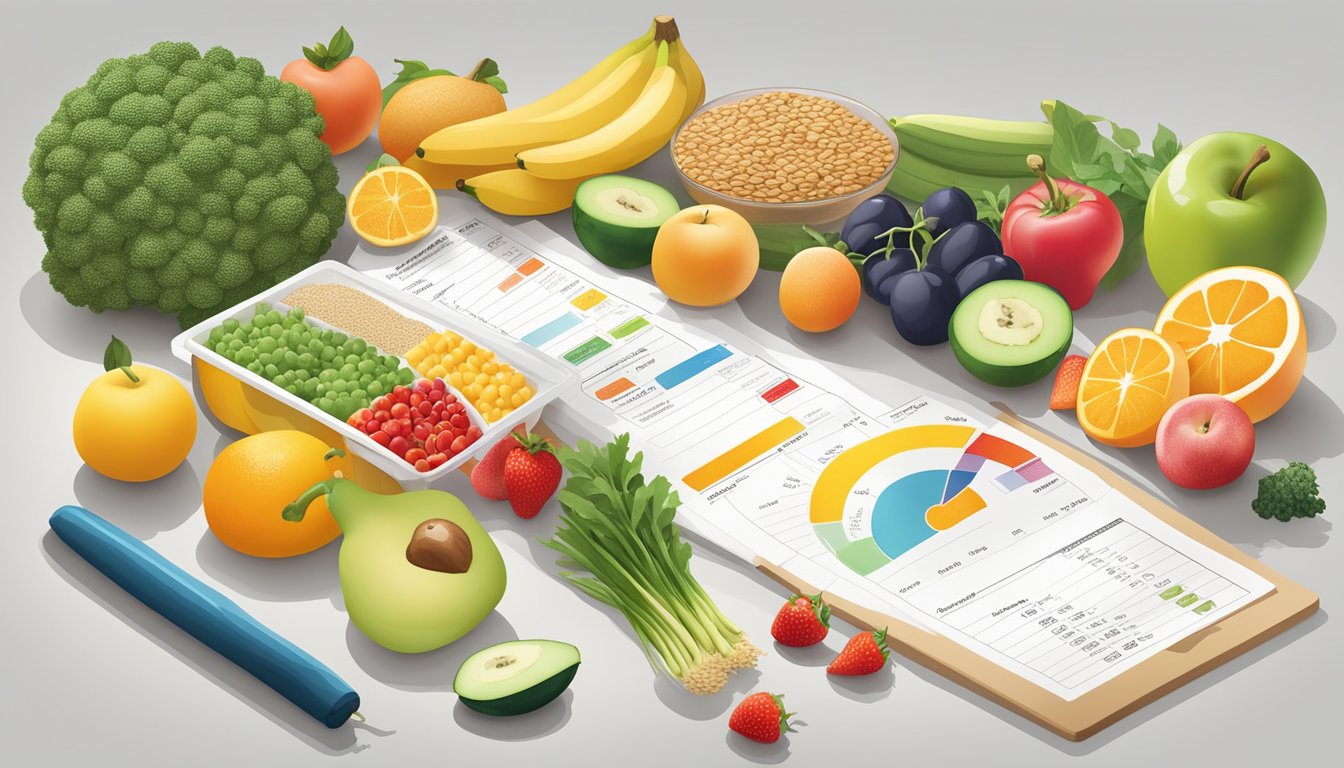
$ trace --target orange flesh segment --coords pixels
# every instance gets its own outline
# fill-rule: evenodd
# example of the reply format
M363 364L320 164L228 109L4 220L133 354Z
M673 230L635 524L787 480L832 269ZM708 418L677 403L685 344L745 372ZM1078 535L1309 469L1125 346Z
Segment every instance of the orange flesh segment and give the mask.
M421 179L409 172L394 168L384 168L367 178L355 192L350 203L352 223L356 230L367 237L385 241L396 241L424 233L433 226L437 219L437 206L432 189Z

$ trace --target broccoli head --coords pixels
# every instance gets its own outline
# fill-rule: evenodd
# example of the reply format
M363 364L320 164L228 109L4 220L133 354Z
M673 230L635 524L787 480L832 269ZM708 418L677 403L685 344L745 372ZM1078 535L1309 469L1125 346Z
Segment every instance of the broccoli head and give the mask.
M64 95L49 124L38 133L22 193L47 246L42 265L53 287L72 304L98 311L145 306L176 316L184 328L266 289L318 260L329 248L345 218L345 199L337 189L338 175L328 147L319 139L325 127L309 92L266 75L260 62L215 46L203 55L191 44L163 42L143 54L105 61L84 85Z
M1251 503L1253 511L1263 519L1274 518L1285 523L1293 518L1314 517L1324 512L1326 505L1324 500L1320 497L1316 474L1310 466L1300 461L1293 461L1287 466L1259 480L1257 497Z

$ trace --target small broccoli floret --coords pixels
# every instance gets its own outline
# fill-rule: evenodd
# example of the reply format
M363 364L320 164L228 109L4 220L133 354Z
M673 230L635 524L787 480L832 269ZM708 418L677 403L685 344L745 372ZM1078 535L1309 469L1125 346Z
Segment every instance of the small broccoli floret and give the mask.
M1260 479L1257 496L1251 503L1253 511L1263 519L1273 518L1283 522L1296 518L1311 518L1323 513L1326 506L1325 501L1320 497L1316 474L1310 466L1300 461L1293 461L1288 466Z
M337 189L338 175L327 146L319 141L323 126L310 93L266 75L257 59L239 58L221 47L203 53L192 44L163 42L143 54L104 61L83 85L65 94L50 121L36 136L22 195L49 249L41 262L54 288L73 304L99 311L145 305L177 316L184 327L267 288L315 262L330 246L345 217L344 198Z

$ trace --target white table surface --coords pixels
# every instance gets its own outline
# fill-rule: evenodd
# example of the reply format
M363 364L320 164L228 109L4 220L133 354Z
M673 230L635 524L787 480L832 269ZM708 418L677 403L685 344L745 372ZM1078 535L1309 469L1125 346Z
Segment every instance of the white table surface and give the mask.
M735 306L680 313L691 324L731 323L767 350L802 349L877 395L892 376L973 402L1001 399L1034 423L1097 454L1238 547L1319 592L1324 608L1311 619L1080 744L1070 743L902 658L872 679L830 681L821 669L852 629L839 621L823 650L781 651L768 642L768 625L784 594L739 562L700 546L693 569L720 606L771 651L756 673L739 676L722 695L698 699L653 676L621 618L587 601L556 577L553 554L536 542L555 527L556 504L530 522L515 519L504 504L472 502L504 552L511 580L504 600L480 628L454 646L415 657L386 652L349 625L341 606L334 545L295 560L259 561L234 552L213 539L199 511L201 482L213 456L231 440L204 419L188 464L161 481L137 487L105 479L81 464L68 435L73 404L99 368L109 332L127 340L139 360L189 375L167 350L176 322L148 312L94 315L53 294L39 266L44 247L19 196L33 137L65 94L107 57L140 52L161 39L189 40L260 58L271 73L342 23L362 55L389 77L395 56L463 70L487 54L500 62L514 106L544 94L643 29L654 12L673 12L715 95L756 86L807 86L844 92L889 114L936 112L1033 119L1040 98L1057 97L1135 128L1147 139L1159 119L1187 141L1220 129L1259 132L1291 146L1316 169L1334 206L1344 199L1339 100L1341 8L1334 2L961 3L738 2L622 3L306 3L68 2L18 0L2 13L6 103L0 170L5 326L10 332L4 389L11 404L5 462L6 510L0 544L0 762L9 765L318 765L350 753L362 765L724 765L744 763L840 764L857 759L917 765L1034 765L1323 764L1338 747L1343 633L1329 616L1344 591L1344 558L1327 544L1344 499L1344 355L1337 341L1344 224L1333 223L1316 268L1300 289L1311 348L1306 377L1287 409L1258 427L1256 459L1244 477L1218 492L1182 492L1160 477L1151 450L1113 451L1088 444L1072 419L1046 410L1050 381L1007 392L970 381L945 348L915 349L899 341L882 309L868 301L842 331L814 337L789 329L776 306L777 275L763 272ZM360 691L368 724L330 731L112 586L50 534L45 521L54 508L76 501L126 528L333 667ZM553 705L515 720L479 717L456 702L450 680L463 657L490 642L529 636L562 637L580 646L585 660L572 689ZM1260 520L1248 509L1258 478L1294 458L1314 463L1330 508L1325 517L1286 524ZM1094 341L1120 326L1149 326L1163 298L1145 269L1079 313L1077 330ZM763 748L727 734L727 712L746 692L781 691L804 725L781 744ZM378 149L372 141L339 159L344 190ZM669 165L661 155L634 172L672 185ZM328 254L343 259L355 245L347 228ZM571 238L567 213L544 221ZM473 500L464 477L448 488Z

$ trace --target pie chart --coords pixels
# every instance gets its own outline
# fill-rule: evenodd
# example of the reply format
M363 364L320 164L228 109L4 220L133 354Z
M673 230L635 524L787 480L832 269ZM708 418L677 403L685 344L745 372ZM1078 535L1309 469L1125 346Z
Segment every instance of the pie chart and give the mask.
M896 429L845 450L827 465L815 485L810 502L810 520L819 539L844 565L863 575L873 572L940 532L954 527L989 506L986 496L1006 495L1049 478L1054 474L1034 452L1006 439L965 425L929 425Z

